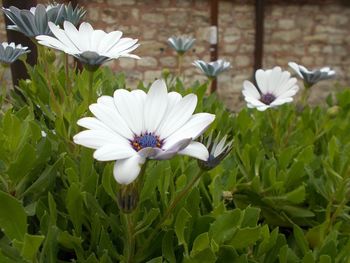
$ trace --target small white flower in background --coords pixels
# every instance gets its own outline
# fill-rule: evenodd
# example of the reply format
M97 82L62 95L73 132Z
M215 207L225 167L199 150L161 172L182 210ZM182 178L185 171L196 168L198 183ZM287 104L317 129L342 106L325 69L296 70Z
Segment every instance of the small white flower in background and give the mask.
M313 70L311 71L306 68L305 67L294 62L289 62L288 64L295 72L299 77L303 80L307 87L310 87L320 81L330 79L334 77L336 73L328 67L324 67L320 69Z
M10 64L17 60L19 57L25 54L30 52L30 50L28 50L28 47L23 47L20 43L19 45L15 45L13 42L9 44L7 42L3 42L0 46L0 63L6 64Z
M224 61L226 60L219 59L219 60L211 62L208 63L202 60L197 60L192 63L195 66L199 69L201 70L201 72L209 78L211 79L216 77L223 72L229 69L231 66L230 62Z
M213 138L213 133L212 131L207 139L203 138L201 140L202 143L206 144L206 146L209 152L209 157L205 160L198 160L199 165L202 169L206 170L210 170L214 168L218 165L219 165L221 161L225 159L225 157L229 154L232 149L233 140L231 140L227 141L227 135L221 137L219 133L214 140Z
M187 36L173 36L168 39L169 46L170 45L178 54L182 55L183 54L190 49L191 49L195 42L196 41L195 38L194 38Z
M21 10L16 7L12 6L8 8L1 8L5 14L14 25L8 26L8 29L17 31L22 33L28 37L32 38L41 35L50 35L51 33L50 29L48 26L49 21L55 24L59 24L63 22L65 9L64 5L61 4L57 5L50 5L46 7L40 3L36 7L32 7L29 11L25 9Z
M44 35L35 37L37 38L39 44L62 51L75 57L83 63L92 67L92 68L97 67L106 62L113 59L117 59L121 57L126 57L139 59L139 57L129 53L136 49L139 45L137 43L138 39L126 38L122 38L122 31L115 31L107 33L102 30L94 30L90 24L84 21L80 26L78 30L72 23L65 21L62 29L53 23L49 23L49 27L55 37L47 36Z
M115 90L114 97L103 96L98 99L96 104L92 104L89 108L95 117L86 117L79 120L78 125L88 129L74 136L74 142L89 148L95 149L94 158L100 161L112 161L116 160L114 168L114 177L119 184L129 184L137 178L146 159L153 159L160 160L169 159L178 154L188 155L206 161L210 153L203 144L194 140L202 134L215 119L215 115L207 113L199 113L193 114L197 104L197 96L193 94L182 97L179 93L173 92L168 93L164 80L157 80L152 85L147 94L141 90L128 91L123 89Z
M274 67L273 69L265 70L260 69L256 71L255 78L256 76L257 88L249 81L244 81L243 86L243 94L249 108L256 108L260 111L263 111L269 108L275 107L283 104L288 103L293 101L293 96L297 93L299 89L297 85L297 78L291 78L291 74L287 71L282 71L280 67Z

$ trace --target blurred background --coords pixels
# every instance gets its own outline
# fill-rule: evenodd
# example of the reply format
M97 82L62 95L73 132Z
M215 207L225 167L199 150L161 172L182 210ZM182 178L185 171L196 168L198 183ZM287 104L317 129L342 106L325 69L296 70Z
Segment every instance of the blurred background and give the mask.
M195 80L205 81L206 80L191 63L196 59L210 61L210 29L216 19L218 31L218 58L223 58L232 63L232 68L219 76L217 87L218 95L230 109L235 109L243 105L241 96L242 82L247 79L252 79L255 68L260 67L265 69L277 66L289 70L287 63L292 60L310 69L329 66L335 69L337 73L336 79L322 82L313 89L311 96L312 103L320 103L333 90L350 86L350 0L344 0L229 0L76 0L72 3L82 6L88 10L85 20L91 23L93 27L108 31L121 30L126 37L138 38L141 45L134 53L140 56L142 60L120 59L108 64L115 72L122 71L126 73L128 86L134 88L141 79L147 83L161 76L162 69L166 68L175 73L177 66L176 53L167 45L167 40L170 36L184 34L195 37L197 40L192 50L186 54L183 62L185 82L191 83ZM4 18L1 15L1 41L7 40ZM27 1L46 4L47 1ZM8 0L6 4L21 2Z

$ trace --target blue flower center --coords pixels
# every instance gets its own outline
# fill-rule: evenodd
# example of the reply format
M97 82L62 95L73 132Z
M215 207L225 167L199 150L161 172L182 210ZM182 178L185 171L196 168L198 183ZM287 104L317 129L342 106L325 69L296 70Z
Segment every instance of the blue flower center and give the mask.
M133 141L131 141L132 146L136 151L140 151L141 149L149 147L154 148L161 148L162 144L162 140L159 139L159 136L157 136L151 133L144 133L146 134L141 134L141 136L136 136Z
M269 93L265 94L262 94L260 100L262 102L267 105L270 105L276 98L273 94Z

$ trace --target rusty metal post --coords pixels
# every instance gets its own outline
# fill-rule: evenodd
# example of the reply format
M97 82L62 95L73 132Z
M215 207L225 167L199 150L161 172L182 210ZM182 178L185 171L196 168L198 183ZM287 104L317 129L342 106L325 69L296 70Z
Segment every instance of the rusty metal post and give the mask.
M35 65L37 61L37 50L36 46L29 38L18 32L11 30L7 30L7 25L12 24L5 15L5 23L8 42L14 42L17 44L21 44L28 47L31 51L27 56L27 62L31 65ZM18 85L19 79L28 79L28 73L24 65L21 61L15 61L11 66L11 70L13 82L14 86ZM25 0L27 1L19 0L3 0L3 7L7 8L10 6L15 6L20 9L29 9L32 7L37 5L37 0Z
M264 18L265 0L256 0L255 3L255 13L256 17L255 26L255 41L254 62L254 72L259 69L262 68L263 52L264 34Z
M210 0L210 21L211 25L210 40L210 61L214 61L218 59L218 7L219 3L218 0ZM216 91L217 87L217 79L215 78L212 82L210 89L210 93L212 93Z

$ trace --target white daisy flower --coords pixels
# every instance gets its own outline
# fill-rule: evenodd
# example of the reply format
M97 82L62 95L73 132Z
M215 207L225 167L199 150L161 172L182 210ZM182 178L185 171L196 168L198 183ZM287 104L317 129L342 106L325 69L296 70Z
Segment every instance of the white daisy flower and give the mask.
M207 160L203 161L204 160L199 160L198 162L201 168L205 170L210 170L214 168L218 165L219 165L221 161L225 159L225 157L229 154L232 149L233 140L231 140L227 141L227 135L221 138L220 133L217 135L215 139L213 139L213 133L211 133L209 137L207 139L203 138L202 139L203 144L206 140L206 146L209 152L209 156L208 156Z
M169 44L177 53L182 54L183 54L190 49L191 49L194 44L196 40L197 39L188 36L182 35L184 36L173 36L168 39L168 42Z
M257 88L249 81L244 81L243 86L243 94L249 108L257 108L260 112L270 108L274 107L287 103L294 101L292 97L296 94L299 89L296 78L291 78L289 71L282 71L280 67L274 67L273 69L265 70L260 69L256 71L255 78L256 76Z
M35 37L39 35L50 35L51 32L48 26L48 21L58 24L62 23L64 18L65 8L63 4L55 5L50 5L46 7L40 3L35 7L33 7L29 10L23 9L23 10L16 8L18 7L11 6L8 8L1 8L5 14L14 25L8 26L8 29L17 31L22 33L28 37L31 38Z
M89 23L84 22L80 25L79 30L70 22L65 21L62 29L53 23L48 22L49 27L55 37L47 36L45 35L37 36L38 43L64 52L75 57L85 64L93 67L97 67L106 62L113 59L117 59L121 57L127 57L139 59L139 57L129 53L136 49L139 45L137 43L138 39L122 38L122 31L115 31L108 33L101 30L94 30Z
M197 104L197 97L193 93L183 97L178 93L174 92L168 93L164 80L157 80L152 85L147 94L141 90L128 91L123 89L115 90L114 97L103 96L98 99L96 104L92 104L89 108L95 117L86 117L79 120L78 125L88 129L74 136L74 142L89 148L95 149L94 158L100 161L111 161L116 160L114 168L114 177L119 184L129 184L135 180L140 173L142 164L148 159L154 159L158 160L169 159L178 154L188 155L203 160L207 160L209 153L204 145L194 140L202 134L215 119L215 115L207 113L193 113Z
M289 62L288 64L295 72L300 78L304 80L305 84L309 87L310 87L320 81L330 79L334 77L336 73L328 67L324 67L320 69L313 70L311 71L306 68L305 67L294 62Z
M6 64L10 64L17 60L22 55L30 52L30 50L28 50L28 47L25 47L20 44L19 45L15 45L15 43L11 43L4 42L0 44L0 63Z
M226 60L219 59L219 60L211 62L208 63L202 60L197 60L192 63L195 66L202 71L202 73L206 75L209 78L214 78L216 77L223 72L229 69L231 66L230 62L224 61Z

